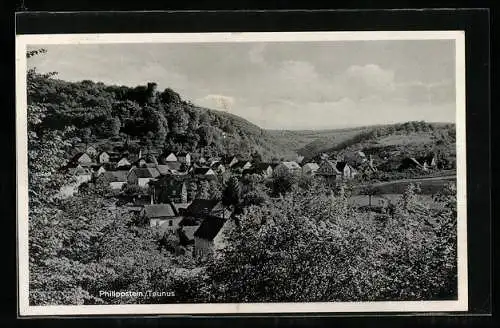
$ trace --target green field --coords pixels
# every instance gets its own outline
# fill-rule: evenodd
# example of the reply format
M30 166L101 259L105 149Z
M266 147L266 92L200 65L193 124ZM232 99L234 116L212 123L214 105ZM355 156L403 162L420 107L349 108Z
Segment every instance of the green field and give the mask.
M379 194L402 194L407 186L410 184L420 185L421 190L420 194L425 195L431 195L436 193L440 191L447 184L451 182L456 182L456 176L443 176L439 177L431 177L415 179L405 179L393 181L377 183L370 185L375 188ZM359 192L364 186L358 186L354 189Z

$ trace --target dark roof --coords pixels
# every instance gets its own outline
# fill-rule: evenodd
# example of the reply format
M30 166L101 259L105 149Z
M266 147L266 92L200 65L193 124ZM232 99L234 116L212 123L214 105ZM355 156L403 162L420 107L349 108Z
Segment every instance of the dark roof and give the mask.
M173 217L178 215L177 210L170 204L153 204L151 205L145 205L144 208L145 212L145 216L149 218L162 217Z
M195 237L201 238L206 240L210 240L210 241L214 239L222 229L226 220L221 218L209 217L211 218L206 218L199 227L194 234Z
M127 180L128 171L120 170L118 171L107 171L102 173L101 177L104 179L105 179L110 182L126 182Z
M178 162L167 162L164 164L163 165L168 167L171 170L175 170L179 171L181 169L182 165L182 163Z
M212 169L209 167L194 167L193 172L196 175L203 175L205 174L210 170Z
M209 214L212 210L219 202L218 200L217 200L216 200L194 199L190 205L186 208L186 212L188 215L197 216L202 216L209 215Z
M133 171L139 179L140 178L155 178L159 176L160 175L159 171L155 168L149 168L145 167L147 168L134 168Z
M248 163L250 162L246 160L240 160L232 166L231 165L231 169L235 169L244 168L242 167Z
M347 162L343 161L339 161L338 163L337 161L336 168L340 171L342 171L345 167L347 164Z
M216 168L221 165L224 166L224 164L220 161L213 161L215 162L211 162L210 167L212 168Z
M189 153L185 151L180 151L175 155L177 156L184 157L188 155Z

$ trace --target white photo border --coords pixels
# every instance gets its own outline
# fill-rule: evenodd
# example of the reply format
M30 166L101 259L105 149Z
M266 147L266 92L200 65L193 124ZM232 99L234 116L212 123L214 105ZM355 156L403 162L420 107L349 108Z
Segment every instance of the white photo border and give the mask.
M467 232L466 154L465 57L465 31L455 30L451 31L362 31L340 32L267 32L209 33L144 33L122 34L62 34L16 35L16 179L17 185L16 204L17 208L18 312L19 316L104 315L180 315L207 314L326 313L429 312L459 312L468 310ZM454 40L456 54L456 145L457 167L457 241L458 299L449 301L408 301L273 303L162 304L126 305L85 305L33 306L29 304L28 205L27 95L26 80L27 65L26 58L27 46L57 44L167 43L250 42L302 42L325 41L367 41L370 40Z

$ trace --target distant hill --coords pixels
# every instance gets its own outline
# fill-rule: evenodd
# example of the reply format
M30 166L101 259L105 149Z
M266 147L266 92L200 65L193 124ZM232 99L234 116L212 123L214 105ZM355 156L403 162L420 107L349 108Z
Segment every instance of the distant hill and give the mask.
M403 136L415 130L415 125L417 130L424 130L421 136L429 142L433 131L450 128L454 124L444 123L406 122L406 123L366 126L349 128L326 130L310 130L298 131L282 130L270 130L269 133L277 139L276 142L282 144L308 159L312 158L322 153L326 153L340 150L352 144L358 143L359 141L373 139L373 132L376 138L380 137L379 143L390 143L397 144L404 141Z

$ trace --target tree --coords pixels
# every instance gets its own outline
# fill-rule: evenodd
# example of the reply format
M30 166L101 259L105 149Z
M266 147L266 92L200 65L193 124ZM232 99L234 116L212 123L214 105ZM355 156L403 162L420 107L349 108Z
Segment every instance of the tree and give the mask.
M227 244L207 264L206 270L197 278L197 296L212 302L271 302L413 300L452 299L456 294L456 238L452 224L457 220L450 215L422 209L417 212L410 208L406 209L399 205L394 218L381 228L365 219L365 215L349 205L345 198L328 195L325 189L320 186L309 190L295 189L280 199L263 205L250 207L239 216L238 223L226 235ZM432 225L428 220L436 215L445 215L449 220L438 219Z
M288 192L292 190L293 187L297 181L297 177L292 173L286 170L281 170L277 172L275 170L272 177L271 182L271 189L272 193L276 196L283 195Z
M204 180L200 182L199 187L197 191L197 195L196 198L201 199L207 199L207 200L211 198L210 191L210 185L208 181Z
M240 184L237 178L233 176L233 177L229 178L229 179L226 185L222 194L222 201L225 206L238 206L241 202L241 193Z
M380 194L380 189L379 189L371 184L363 188L363 189L361 193L368 196L369 198L369 206L371 209L372 205L372 197Z
M254 151L251 156L252 162L255 164L261 163L262 161L262 156L258 151Z
M260 205L268 201L269 201L268 190L264 184L264 180L261 175L255 174L251 174L243 177L242 182L241 195L242 193L242 205L246 207L253 205Z

